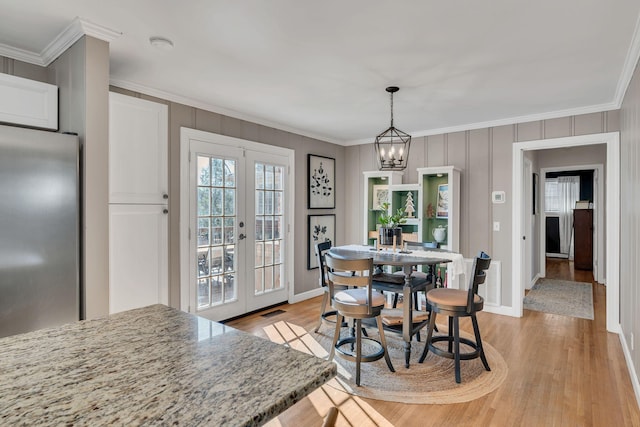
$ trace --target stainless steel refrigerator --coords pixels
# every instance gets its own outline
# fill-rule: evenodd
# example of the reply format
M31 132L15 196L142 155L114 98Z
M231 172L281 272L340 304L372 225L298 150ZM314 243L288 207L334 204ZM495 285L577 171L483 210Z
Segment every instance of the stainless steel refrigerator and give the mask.
M0 337L7 336L79 320L80 311L79 186L79 142L77 136L0 125Z

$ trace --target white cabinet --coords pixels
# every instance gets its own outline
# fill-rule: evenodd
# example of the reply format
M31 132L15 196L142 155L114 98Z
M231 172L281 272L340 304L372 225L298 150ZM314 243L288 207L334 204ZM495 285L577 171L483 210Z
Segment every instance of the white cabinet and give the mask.
M109 206L109 255L110 263L109 274L110 280L109 301L110 313L115 313L156 303L168 304L168 278L167 271L168 249L167 231L168 227L168 217L163 206L157 205L113 204Z
M111 313L158 303L168 304L168 110L166 105L110 92L109 157L109 207L110 223L109 293Z
M168 110L166 105L110 92L109 128L109 203L160 204L166 203L168 192Z
M0 73L0 122L56 130L58 129L58 86L6 74Z

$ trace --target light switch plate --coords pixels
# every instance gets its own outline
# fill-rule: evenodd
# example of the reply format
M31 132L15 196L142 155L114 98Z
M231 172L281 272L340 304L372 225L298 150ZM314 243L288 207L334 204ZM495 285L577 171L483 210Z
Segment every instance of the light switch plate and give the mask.
M492 201L494 204L501 203L505 203L505 192L503 191L493 191L492 194Z

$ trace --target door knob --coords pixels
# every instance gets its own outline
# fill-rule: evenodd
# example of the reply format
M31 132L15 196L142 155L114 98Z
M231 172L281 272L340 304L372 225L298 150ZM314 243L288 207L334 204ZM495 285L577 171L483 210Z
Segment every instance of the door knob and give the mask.
M246 235L241 233L238 237L239 240L244 240L246 237Z

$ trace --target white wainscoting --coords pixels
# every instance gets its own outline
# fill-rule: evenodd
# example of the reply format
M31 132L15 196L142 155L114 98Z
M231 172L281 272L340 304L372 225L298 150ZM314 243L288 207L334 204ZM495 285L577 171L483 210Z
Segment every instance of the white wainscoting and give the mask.
M501 261L496 261L492 260L488 272L485 284L479 286L479 295L483 297L485 301L485 307L490 306L499 307L501 304ZM461 289L467 289L473 263L474 259L465 259L465 282L461 284Z

